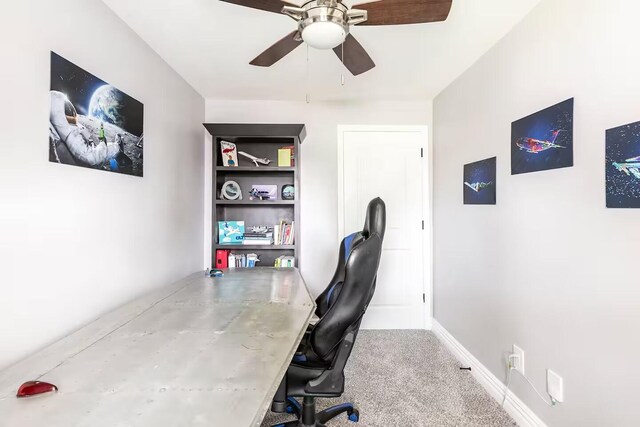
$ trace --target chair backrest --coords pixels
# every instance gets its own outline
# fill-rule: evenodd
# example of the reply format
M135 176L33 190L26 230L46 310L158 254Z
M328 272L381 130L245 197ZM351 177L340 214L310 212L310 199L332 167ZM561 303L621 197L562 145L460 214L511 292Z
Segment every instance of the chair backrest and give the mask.
M341 243L339 251L338 262L334 275L326 289L316 298L316 315L320 317L324 316L329 307L335 300L341 291L342 285L344 281L345 271L345 265L351 249L361 240L373 233L377 233L383 241L386 227L386 207L384 201L379 197L370 200L367 209L363 231L354 233L344 238Z
M368 237L357 242L352 249L345 264L344 282L342 284L340 293L311 331L310 344L315 354L326 362L331 362L336 349L343 339L347 330L357 329L371 299L375 285L375 280L380 260L382 243L380 236L376 233L371 233Z

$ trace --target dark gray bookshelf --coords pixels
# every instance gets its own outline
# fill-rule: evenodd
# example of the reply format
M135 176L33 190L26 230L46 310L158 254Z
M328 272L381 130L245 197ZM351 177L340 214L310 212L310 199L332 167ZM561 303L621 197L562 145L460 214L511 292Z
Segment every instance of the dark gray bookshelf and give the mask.
M216 249L230 250L238 254L255 253L259 255L260 261L257 267L271 267L279 255L295 256L296 266L300 265L299 251L300 245L300 146L306 135L305 124L244 124L204 123L205 127L212 136L213 173L212 246L212 266L215 265ZM245 221L245 230L255 225L274 226L282 219L294 221L294 245L222 245L218 243L218 221ZM223 167L220 145L221 140L236 143L238 151L243 151L260 158L269 158L272 162L268 165L257 166L250 160L238 154L238 167ZM272 201L248 200L252 185L278 185L278 200ZM236 181L241 187L243 200L222 200L220 194L221 187L228 180ZM277 150L284 146L294 146L294 167L278 167ZM295 200L281 200L282 185L293 184L295 188Z

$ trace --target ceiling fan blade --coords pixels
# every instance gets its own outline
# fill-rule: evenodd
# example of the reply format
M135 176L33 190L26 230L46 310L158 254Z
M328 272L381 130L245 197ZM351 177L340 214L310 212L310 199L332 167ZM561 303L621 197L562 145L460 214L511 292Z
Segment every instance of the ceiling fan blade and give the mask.
M250 62L251 65L266 67L273 65L296 48L303 42L301 38L296 37L298 31L296 30L281 39L259 55Z
M281 0L281 1L290 5L295 5L293 6L301 7L306 3L309 1L307 0Z
M221 1L242 6L277 13L281 13L283 6L282 1L278 0L219 0Z
M350 33L343 44L338 46L333 49L337 56L344 64L347 69L355 76L363 73L375 67L375 64L365 50L355 38ZM344 59L343 56L343 50L344 52Z
M360 5L363 4L381 1L382 0L352 0L349 2L348 3L352 8Z
M378 2L362 4L357 7L368 12L368 20L358 25L390 25L424 23L443 21L447 19L452 5L452 0L383 0Z

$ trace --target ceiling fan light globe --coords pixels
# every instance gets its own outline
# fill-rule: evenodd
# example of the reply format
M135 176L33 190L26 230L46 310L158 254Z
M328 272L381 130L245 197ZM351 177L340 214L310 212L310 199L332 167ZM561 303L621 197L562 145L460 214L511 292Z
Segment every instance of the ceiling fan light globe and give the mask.
M343 26L335 22L323 21L319 22L314 22L306 26L302 31L302 39L310 46L317 49L332 49L338 46L344 42L347 34Z

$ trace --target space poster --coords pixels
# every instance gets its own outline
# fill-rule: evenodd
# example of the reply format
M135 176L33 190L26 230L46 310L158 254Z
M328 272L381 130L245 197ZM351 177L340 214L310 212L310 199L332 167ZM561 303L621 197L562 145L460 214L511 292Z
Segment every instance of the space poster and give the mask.
M125 93L55 53L51 52L50 116L49 129L49 158L50 162L72 165L142 177L143 173L143 104Z
M640 208L640 121L622 126L607 130L606 135L606 206L610 208Z
M496 173L497 157L487 159L464 165L463 190L463 203L466 205L496 205Z
M512 123L511 150L511 165L512 175L569 167L573 166L573 123L574 99L569 99L526 117Z

